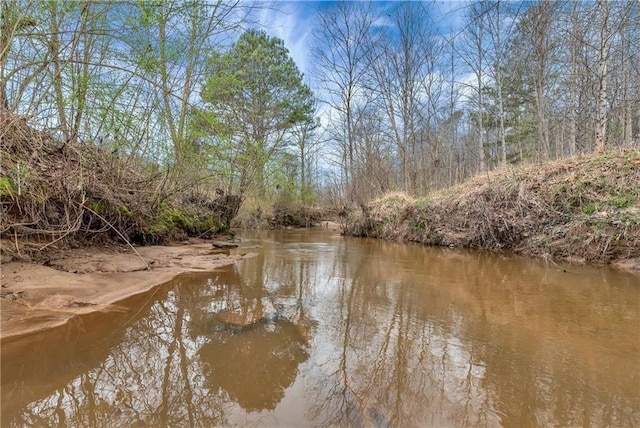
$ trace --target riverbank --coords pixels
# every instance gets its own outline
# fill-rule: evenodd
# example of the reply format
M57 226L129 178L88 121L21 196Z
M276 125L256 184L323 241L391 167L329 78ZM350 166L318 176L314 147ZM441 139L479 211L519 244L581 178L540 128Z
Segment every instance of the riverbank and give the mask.
M0 228L3 240L0 250L3 263L14 261L46 260L50 255L69 248L111 245L160 245L184 240L190 237L208 238L226 233L242 202L242 198L204 185L186 170L171 166L160 166L134 152L123 155L91 142L65 142L45 132L30 127L25 119L0 107L0 141L2 145L0 160L0 202L2 209Z
M29 126L27 119L0 107L0 140L2 148L0 159L0 270L2 287L0 291L1 317L0 336L2 340L57 326L78 315L99 311L117 310L117 302L155 287L183 272L211 269L237 261L241 255L226 254L214 248L209 240L221 235L228 238L230 222L238 211L242 198L203 186L186 171L170 166L164 168L133 152L125 155L89 141L79 142L65 141Z
M152 289L184 272L207 271L233 263L247 256L236 250L223 250L215 248L209 240L193 239L176 245L139 247L134 249L123 247L95 247L62 250L51 254L45 265L41 264L20 262L3 263L1 268L0 329L0 340L4 343L8 340L61 325L76 316L99 311L118 311L117 302Z
M441 246L477 248L511 252L534 257L597 264L612 264L625 269L640 271L640 151L628 149L607 151L541 165L511 166L480 175L458 186L418 199L397 193L388 195L365 206L361 212L348 217L344 233L348 235L363 236Z

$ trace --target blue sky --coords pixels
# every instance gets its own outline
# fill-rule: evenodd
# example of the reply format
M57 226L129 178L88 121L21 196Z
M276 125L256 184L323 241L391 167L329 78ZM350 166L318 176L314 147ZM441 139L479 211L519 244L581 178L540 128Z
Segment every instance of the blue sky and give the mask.
M311 47L313 40L313 31L317 23L317 17L324 10L335 6L337 2L331 1L271 1L257 3L261 8L256 13L257 26L265 30L269 35L277 37L283 40L291 55L301 72L308 76L312 66Z
M319 99L324 99L323 88L317 86L313 79L314 69L314 58L312 54L312 47L314 43L314 31L319 23L318 17L323 11L336 7L338 1L257 1L253 3L257 8L252 12L250 27L262 29L273 37L277 37L283 40L291 56L304 76L306 81ZM449 33L454 33L460 30L464 24L464 14L469 1L442 1L428 2L433 21L438 25L440 33L445 36ZM383 18L387 16L387 12L400 5L401 1L376 1L372 2L375 11L381 14ZM326 104L320 102L318 114L326 125L330 120L328 116L330 110Z
M277 1L275 2L261 2L262 9L257 12L257 25L264 29L269 35L277 37L284 41L298 67L305 75L309 74L312 59L310 53L313 29L318 14L324 2L287 1L285 2ZM333 2L326 2L328 4Z
M308 78L313 68L313 59L311 53L311 48L313 41L313 31L318 22L317 17L324 10L335 7L338 2L334 1L260 1L255 3L258 7L254 14L255 26L263 29L270 35L282 39L301 72ZM437 18L433 21L438 23L440 30L443 34L459 30L463 23L465 9L469 2L457 0L455 1L442 0L429 3ZM399 1L374 1L373 6L381 11L388 10L399 4Z
M269 35L277 37L283 40L291 55L301 71L308 77L313 67L313 59L311 55L311 46L313 42L313 31L317 23L317 16L324 10L334 7L338 3L334 1L261 1L256 3L259 8L254 12L255 26L264 29ZM437 17L436 21L440 27L440 31L444 34L459 29L463 21L464 10L468 2L464 1L437 1L432 4L432 9ZM400 3L396 1L373 1L373 7L382 11L390 9Z

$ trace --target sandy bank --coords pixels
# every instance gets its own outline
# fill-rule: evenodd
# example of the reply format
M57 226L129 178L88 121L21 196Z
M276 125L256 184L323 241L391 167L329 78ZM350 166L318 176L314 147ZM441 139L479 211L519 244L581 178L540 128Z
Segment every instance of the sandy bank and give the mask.
M171 279L181 273L191 271L207 271L236 262L246 256L239 250L223 251L213 247L211 241L193 240L186 243L170 246L153 246L136 248L137 254L131 249L85 248L61 252L45 264L7 262L0 267L1 288L0 309L0 340L4 342L13 338L61 325L77 315L98 311L118 310L116 303L126 298L149 290Z

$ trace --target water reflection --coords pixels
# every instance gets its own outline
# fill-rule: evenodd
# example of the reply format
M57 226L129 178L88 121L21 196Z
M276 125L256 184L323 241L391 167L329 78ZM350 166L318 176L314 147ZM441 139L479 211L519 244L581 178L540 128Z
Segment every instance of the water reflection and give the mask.
M637 276L604 269L549 266L536 262L479 253L426 248L370 240L348 239L322 232L265 232L253 235L246 245L263 245L257 257L220 271L180 277L160 290L122 304L129 310L78 319L72 326L2 346L2 419L3 425L130 426L513 426L582 425L640 426L640 293Z
M199 349L199 356L206 368L204 373L209 387L215 390L224 390L232 400L248 411L263 410L273 410L284 396L284 392L293 382L297 374L297 366L308 357L302 337L294 324L286 320L277 320L272 322L260 322L233 334L225 339L206 343Z
M2 422L15 426L52 425L75 426L209 426L225 424L225 406L237 404L250 411L274 408L296 376L298 365L308 357L306 344L308 327L303 327L301 313L293 311L295 322L287 318L287 312L276 312L274 306L287 307L273 297L272 312L267 314L258 284L245 284L232 268L218 273L196 274L181 277L156 292L134 298L121 305L132 310L80 318L67 327L3 346L2 365ZM242 320L230 320L223 317L232 310L239 310Z

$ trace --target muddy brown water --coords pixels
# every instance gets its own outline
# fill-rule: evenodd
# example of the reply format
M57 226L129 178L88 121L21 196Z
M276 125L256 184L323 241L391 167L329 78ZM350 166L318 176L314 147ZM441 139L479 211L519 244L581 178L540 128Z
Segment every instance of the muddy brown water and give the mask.
M2 344L1 426L393 426L640 426L640 277L608 268L570 266L479 252L424 247L346 237L319 230L244 233L240 251L255 251L257 256L215 272L183 275L158 289L122 302L118 311L85 316L59 328Z

